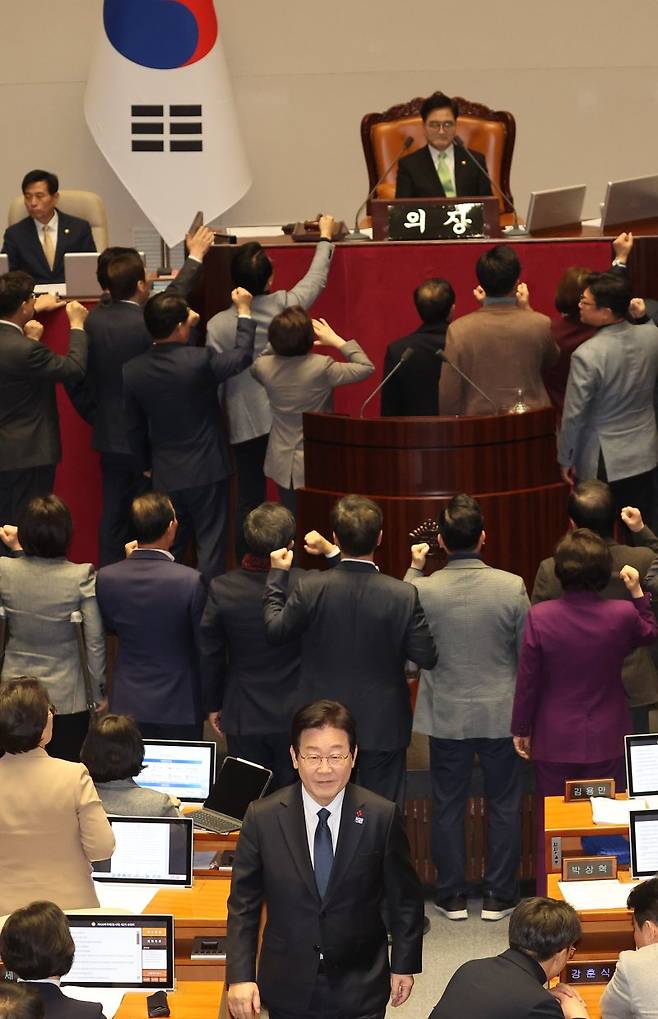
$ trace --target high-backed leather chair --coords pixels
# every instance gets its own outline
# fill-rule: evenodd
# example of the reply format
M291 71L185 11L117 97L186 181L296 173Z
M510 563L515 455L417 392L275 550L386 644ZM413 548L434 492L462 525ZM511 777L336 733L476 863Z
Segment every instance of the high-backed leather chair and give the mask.
M108 230L106 209L102 198L94 192L74 190L60 190L57 207L63 212L87 220L90 224L97 251L103 251L108 245ZM11 201L8 214L8 227L25 218L26 212L23 197L20 196Z
M459 109L458 134L467 146L485 156L489 173L504 193L510 196L510 173L516 128L513 115L506 111L494 111L485 105L455 96ZM361 137L369 179L369 191L373 188L381 175L399 151L406 137L410 135L414 140L413 145L403 155L407 155L426 144L420 110L424 97L417 97L408 102L396 105L380 113L368 113L361 120ZM397 163L376 190L376 198L394 198L397 173ZM497 195L501 212L511 211L510 205Z

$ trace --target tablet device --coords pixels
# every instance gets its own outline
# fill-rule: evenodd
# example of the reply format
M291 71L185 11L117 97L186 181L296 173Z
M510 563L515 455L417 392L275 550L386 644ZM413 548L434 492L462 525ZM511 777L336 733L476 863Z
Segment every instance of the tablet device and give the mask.
M75 947L75 954L72 969L61 978L61 984L85 987L111 988L116 987L139 991L172 990L174 986L174 919L172 915L86 914L67 914L67 919Z
M652 878L658 874L658 810L645 810L643 811L631 811L629 817L629 829L631 852L631 874L634 879L641 879Z
M625 735L625 754L628 796L632 797L652 795L658 795L658 734Z
M190 818L127 817L109 814L108 819L112 827L116 842L115 851L110 859L92 863L92 876L95 881L166 885L178 887L190 887L192 883L193 835L193 826Z

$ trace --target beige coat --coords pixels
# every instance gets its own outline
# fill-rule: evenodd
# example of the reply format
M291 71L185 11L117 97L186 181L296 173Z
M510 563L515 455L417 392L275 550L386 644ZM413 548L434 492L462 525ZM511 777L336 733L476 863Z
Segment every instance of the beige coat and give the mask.
M0 916L36 900L51 900L64 909L89 908L99 905L91 877L90 862L110 858L115 846L113 833L90 776L84 765L52 758L42 749L38 748L25 753L5 755L0 761Z

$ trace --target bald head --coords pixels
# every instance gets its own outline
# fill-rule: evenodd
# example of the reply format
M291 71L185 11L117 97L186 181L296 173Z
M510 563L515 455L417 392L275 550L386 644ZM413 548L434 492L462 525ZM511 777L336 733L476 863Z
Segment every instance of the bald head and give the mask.
M588 528L605 539L613 536L616 513L611 491L608 485L598 480L583 481L575 486L569 497L568 504L568 510L569 516L577 528Z

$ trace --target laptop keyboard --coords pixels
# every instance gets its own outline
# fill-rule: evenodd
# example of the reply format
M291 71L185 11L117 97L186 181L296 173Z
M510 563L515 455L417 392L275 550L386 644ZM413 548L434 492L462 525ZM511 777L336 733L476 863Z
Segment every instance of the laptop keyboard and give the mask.
M228 833L236 830L236 824L232 821L222 819L218 815L206 810L202 809L191 814L192 819L194 824L217 833Z

